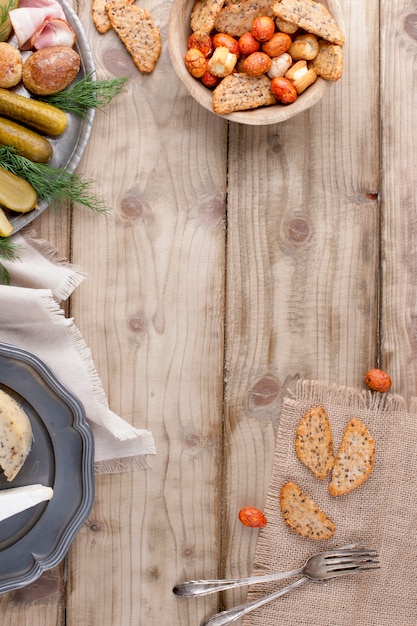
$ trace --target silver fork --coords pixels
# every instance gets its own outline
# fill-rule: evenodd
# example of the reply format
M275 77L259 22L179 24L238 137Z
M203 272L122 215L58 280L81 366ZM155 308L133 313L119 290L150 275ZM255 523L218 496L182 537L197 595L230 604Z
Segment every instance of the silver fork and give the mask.
M302 567L285 572L239 579L219 580L195 580L176 585L173 590L176 595L183 596L198 596L242 586L247 586L255 583L275 581L303 574L301 578L287 586L257 600L227 610L215 615L200 626L226 626L253 610L279 597L300 586L309 580L323 581L344 575L353 574L361 571L379 569L378 554L376 550L371 550L357 544L349 544L338 549L322 552L310 557Z
M270 582L292 577L302 574L311 579L321 580L366 569L374 569L378 555L375 550L369 550L358 544L354 543L342 546L340 548L319 553L310 557L302 567L282 573L276 573L237 579L205 580L194 580L177 584L172 591L179 596L198 596L263 582Z

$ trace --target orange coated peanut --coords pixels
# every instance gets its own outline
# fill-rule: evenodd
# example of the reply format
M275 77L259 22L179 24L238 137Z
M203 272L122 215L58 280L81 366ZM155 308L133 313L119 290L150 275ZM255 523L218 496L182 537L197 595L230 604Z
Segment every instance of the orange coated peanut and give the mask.
M271 82L271 89L274 95L281 103L285 104L289 104L295 101L298 95L295 87L292 82L288 79L282 76L278 76L273 78Z
M212 54L213 50L213 42L212 37L208 34L202 31L197 31L192 33L188 39L188 49L195 48L199 49L204 55L207 59Z
M292 43L292 39L287 33L277 32L266 42L262 46L262 51L269 55L271 57L276 57L288 51Z
M218 33L213 36L213 44L215 48L222 46L227 48L230 52L234 54L238 57L240 56L240 52L238 40L231 36L227 34L223 33Z
M244 62L243 67L245 72L251 76L259 76L268 72L271 66L272 62L271 58L266 54L262 52L254 52L247 57Z
M365 381L368 386L371 390L376 391L383 393L386 392L390 389L392 382L390 377L385 371L375 368L368 371L365 376Z
M200 78L204 75L207 70L208 61L204 55L199 49L195 48L191 48L187 50L185 57L185 63L187 68L191 75L196 78Z
M267 522L265 515L259 510L253 507L243 507L239 512L239 519L244 526L255 528L261 528L265 526Z
M246 55L252 54L254 52L259 51L260 47L260 42L256 40L251 32L246 32L239 38L238 43L241 54Z
M271 38L275 31L275 22L271 17L267 16L260 16L255 18L252 24L251 31L255 39L261 42L265 42Z

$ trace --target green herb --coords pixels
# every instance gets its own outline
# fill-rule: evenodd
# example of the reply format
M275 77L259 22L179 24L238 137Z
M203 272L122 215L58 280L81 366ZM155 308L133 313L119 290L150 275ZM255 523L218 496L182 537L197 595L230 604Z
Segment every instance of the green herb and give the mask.
M39 198L46 200L51 204L59 208L66 202L73 202L83 205L97 213L105 213L109 211L109 207L90 190L94 181L85 179L79 175L60 168L53 168L41 163L35 163L24 157L18 155L14 149L8 146L0 146L0 162L2 167L27 180L33 187L37 193Z
M3 24L8 19L9 15L9 11L17 7L17 3L16 0L11 0L6 4L0 3L0 24Z
M12 261L16 261L18 257L17 251L19 246L11 241L10 238L6 238L0 237L0 256L3 260ZM10 284L10 276L8 271L0 261L0 284Z
M96 108L102 109L121 91L128 78L124 77L113 79L94 80L92 74L88 74L72 86L64 91L45 97L39 99L49 103L65 111L73 113L85 120L89 108Z

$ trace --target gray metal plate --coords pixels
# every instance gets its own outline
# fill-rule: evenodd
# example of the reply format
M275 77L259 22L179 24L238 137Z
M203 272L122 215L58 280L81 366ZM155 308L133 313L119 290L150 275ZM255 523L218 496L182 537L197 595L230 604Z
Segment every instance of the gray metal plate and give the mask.
M91 132L96 109L90 109L87 114L87 119L83 120L76 115L68 113L69 122L66 130L57 138L48 138L53 146L53 156L48 165L52 167L63 168L71 172L75 171L85 151ZM68 21L76 33L76 43L75 47L81 58L81 66L80 71L75 82L96 70L91 49L84 30L76 14L66 0L58 0L63 8ZM46 200L40 200L37 209L25 214L8 214L9 219L13 226L14 234L30 223L41 213L47 209L49 205ZM20 84L15 91L23 95L30 95ZM31 53L22 53L23 59Z
M37 505L0 522L0 593L17 589L35 581L43 572L56 566L64 557L72 541L89 514L94 498L94 440L87 422L83 406L77 398L58 381L50 369L32 353L0 342L0 387L17 401L29 417L33 433L33 444L25 463L16 477L11 483L0 473L0 490L32 484L41 483L54 489L52 500Z

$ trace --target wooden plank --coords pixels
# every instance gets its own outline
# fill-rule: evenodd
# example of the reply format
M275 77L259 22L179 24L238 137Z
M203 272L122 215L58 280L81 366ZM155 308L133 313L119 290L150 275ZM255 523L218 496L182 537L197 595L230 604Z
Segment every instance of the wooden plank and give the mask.
M153 75L138 75L113 32L101 37L90 27L88 7L82 7L81 15L94 49L99 76L130 74L126 90L103 114L98 114L82 171L97 182L97 189L114 208L108 217L95 217L76 210L73 222L73 260L88 271L90 279L79 288L72 299L72 312L93 355L113 410L139 427L151 429L158 449L149 471L98 478L95 504L89 520L78 536L68 562L67 625L115 626L199 623L215 604L214 597L203 603L188 603L173 596L172 587L180 579L217 574L220 544L220 503L218 492L221 458L225 238L224 217L226 138L226 125L190 100L172 72L166 45ZM151 5L150 10L159 24L166 25L166 7Z
M34 220L28 228L34 231L35 237L48 241L59 253L64 258L69 259L71 254L70 249L70 228L71 216L69 208L65 206L60 209L52 207L48 208L43 214Z
M378 2L363 3L358 1L343 3L347 34L345 75L324 100L308 112L280 125L262 128L230 127L229 154L227 287L225 431L226 447L226 465L224 573L231 576L243 576L250 573L258 532L240 526L236 514L243 505L263 506L271 470L274 450L274 436L282 396L297 378L320 378L342 384L362 386L364 373L375 360L377 352L378 194ZM244 590L229 595L228 603L239 602L246 596Z
M0 611L4 622L11 626L65 626L64 568L62 564L45 573L35 582L21 589L15 591L2 594L0 598Z
M381 141L381 164L382 178L381 189L382 233L381 241L382 261L381 367L389 371L393 380L392 390L405 396L407 400L416 395L417 368L416 319L417 287L415 278L417 257L416 243L417 205L416 187L417 165L415 150L417 132L414 123L416 80L415 71L417 31L415 26L417 19L416 6L404 1L381 2L381 108L382 114Z

